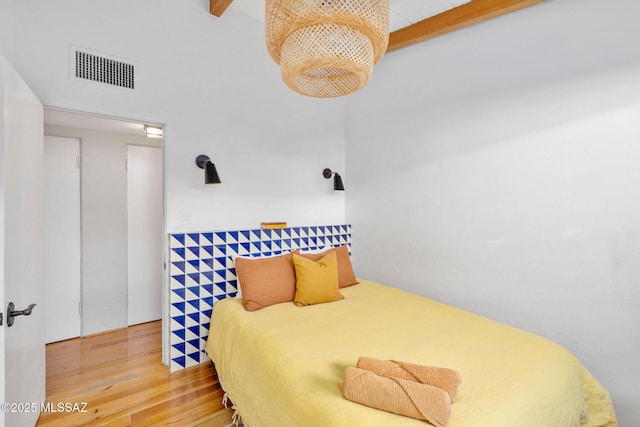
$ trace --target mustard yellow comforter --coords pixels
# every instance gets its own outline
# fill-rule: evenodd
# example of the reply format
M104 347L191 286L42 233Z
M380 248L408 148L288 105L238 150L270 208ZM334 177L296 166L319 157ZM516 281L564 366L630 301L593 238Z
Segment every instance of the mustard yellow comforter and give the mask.
M560 346L540 337L495 321L383 285L361 280L361 284L342 289L345 299L335 302L298 308L292 303L279 304L254 312L246 312L238 299L226 299L215 304L206 351L215 363L221 382L247 425L251 427L330 427L334 426L393 427L428 426L425 422L374 409L346 400L341 393L343 375L347 366L355 366L359 356L408 361L412 363L449 367L461 372L462 382L452 408L452 415L448 427L526 427L617 426L609 394L571 353Z

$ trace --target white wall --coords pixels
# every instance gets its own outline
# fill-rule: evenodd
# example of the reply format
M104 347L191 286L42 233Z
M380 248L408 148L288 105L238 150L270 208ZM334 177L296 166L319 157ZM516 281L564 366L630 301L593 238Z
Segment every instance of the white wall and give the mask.
M217 18L208 14L208 0L142 0L134 2L124 0L89 2L64 0L53 3L34 0L23 0L14 4L14 54L16 67L45 104L144 120L165 124L165 171L168 232L259 226L260 221L284 220L294 225L344 222L344 196L333 193L321 174L324 167L344 172L345 102L341 99L325 100L309 99L293 93L282 83L277 65L269 57L265 45L263 24L232 10ZM133 92L69 80L69 45L75 45L128 60L136 64L136 88ZM198 154L207 154L216 163L223 185L204 185L203 172L193 163ZM191 225L179 225L180 212L191 212L194 221Z
M632 18L640 13L640 4L629 0L613 2L567 0L547 3L386 55L376 69L371 85L347 102L347 169L350 179L346 220L354 224L354 264L358 274L492 317L553 339L573 351L611 393L621 426L640 424L640 332L640 293L640 191L640 53L633 40L640 40L640 28Z
M12 0L0 0L0 56L5 56L10 63L12 60Z

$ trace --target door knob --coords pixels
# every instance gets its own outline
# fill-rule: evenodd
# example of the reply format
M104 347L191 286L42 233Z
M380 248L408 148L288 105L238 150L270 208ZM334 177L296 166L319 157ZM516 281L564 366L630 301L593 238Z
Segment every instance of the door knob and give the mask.
M14 310L15 306L13 302L10 302L7 307L7 316L6 318L7 326L10 327L14 324L14 317L21 315L27 316L31 315L33 308L37 305L34 303L30 304L26 309L22 310Z

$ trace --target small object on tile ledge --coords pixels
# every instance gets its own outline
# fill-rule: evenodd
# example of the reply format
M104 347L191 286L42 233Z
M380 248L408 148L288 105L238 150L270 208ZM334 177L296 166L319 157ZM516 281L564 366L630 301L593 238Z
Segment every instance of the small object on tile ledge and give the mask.
M261 229L276 229L287 228L287 223L285 222L262 222L261 225Z

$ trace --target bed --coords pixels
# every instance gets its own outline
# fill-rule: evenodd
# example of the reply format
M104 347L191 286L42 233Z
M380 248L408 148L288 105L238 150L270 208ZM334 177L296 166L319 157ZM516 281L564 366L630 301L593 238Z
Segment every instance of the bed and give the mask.
M333 302L299 307L290 302L274 304L254 311L247 311L239 298L228 298L217 302L213 310L206 352L214 363L221 383L247 427L407 426L426 426L427 422L368 407L345 399L342 393L343 376L347 367L354 366L360 356L408 361L413 363L452 368L461 373L462 382L452 406L448 427L486 427L616 426L616 418L608 393L574 356L564 348L541 337L469 312L368 280L358 279L359 284L339 289L344 298Z

